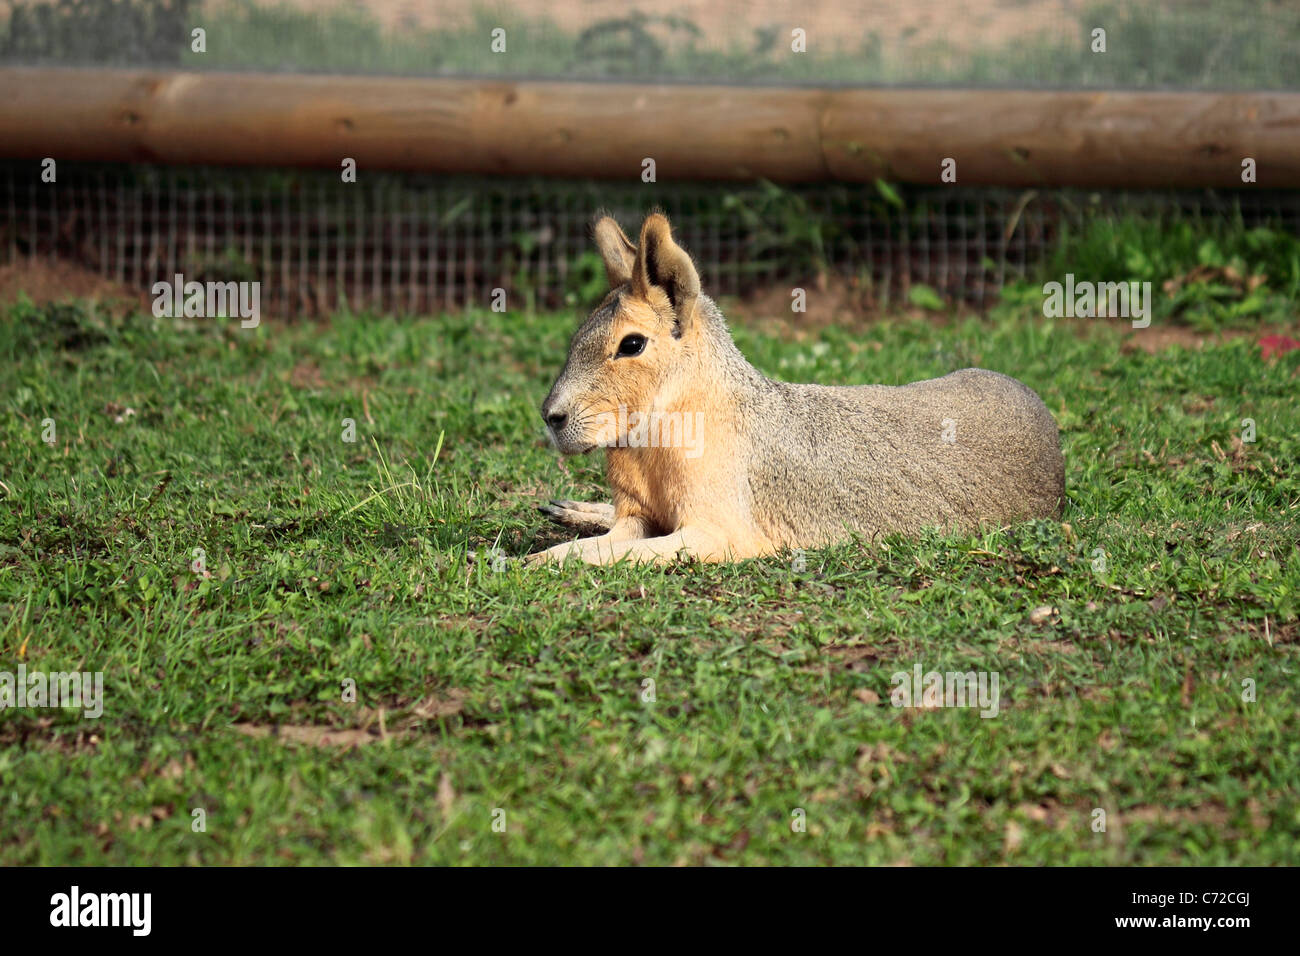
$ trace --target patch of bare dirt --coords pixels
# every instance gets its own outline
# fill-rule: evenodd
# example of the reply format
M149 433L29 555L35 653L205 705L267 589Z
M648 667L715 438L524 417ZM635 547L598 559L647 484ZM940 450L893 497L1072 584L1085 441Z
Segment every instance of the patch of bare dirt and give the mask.
M852 277L848 278L835 274L827 274L820 281L797 285L805 292L803 301L804 311L794 312L793 284L783 283L756 290L740 298L728 297L718 304L726 318L741 320L763 332L797 340L827 327L862 328L882 318L900 319L925 318L939 325L946 325L953 319L950 311L932 312L913 307L893 306L885 309L881 306L874 290Z
M1147 328L1134 330L1125 336L1121 349L1125 353L1144 351L1153 354L1175 347L1182 347L1191 350L1199 350L1206 342L1221 342L1233 339L1254 336L1256 332L1248 330L1224 330L1216 332L1201 332L1187 327L1170 325L1158 326L1154 324Z
M131 288L69 261L58 259L41 259L29 262L21 261L0 266L0 304L11 304L23 293L38 306L75 300L129 304L144 308L149 307L150 299L144 291Z
M289 376L291 384L296 388L320 390L326 386L320 369L314 362L305 360L295 365Z
M349 749L395 736L392 734L381 734L379 730L339 729L309 725L284 725L264 726L239 722L232 727L238 733L255 738L273 737L284 742L303 744L316 747L339 747Z
M237 733L257 739L272 738L288 743L323 748L337 747L347 750L373 743L416 735L425 723L458 715L462 712L467 692L457 687L437 694L431 694L403 709L389 711L384 708L358 708L358 726L346 728L309 724L262 724L242 722L231 725Z
M53 717L40 717L31 720L11 721L0 727L0 747L7 748L13 747L22 750L34 746L50 747L67 756L96 752L103 740L96 731L89 730L68 731L64 725L55 730L56 723Z
M1234 815L1221 803L1206 803L1192 807L1165 807L1153 805L1141 805L1110 813L1108 821L1114 829L1120 829L1124 823L1142 823L1170 826L1207 824L1229 828ZM1015 810L1032 822L1045 825L1049 828L1059 830L1077 826L1080 820L1089 820L1095 807L1087 804L1063 805L1053 800L1037 803L1021 803ZM1258 831L1268 829L1270 818L1264 807L1252 799L1246 806L1250 829ZM1058 765L1053 765L1054 775L1063 776L1057 770Z

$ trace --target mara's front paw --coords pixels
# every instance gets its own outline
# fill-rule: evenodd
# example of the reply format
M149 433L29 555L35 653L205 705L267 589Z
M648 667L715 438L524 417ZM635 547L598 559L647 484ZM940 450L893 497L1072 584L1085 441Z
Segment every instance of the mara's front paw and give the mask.
M524 558L525 567L534 567L546 564L551 563L552 559L549 549L528 554Z
M566 559L578 561L583 560L581 548L574 543L565 543L537 552L531 553L525 556L524 560L527 567L534 567L549 564L563 564Z

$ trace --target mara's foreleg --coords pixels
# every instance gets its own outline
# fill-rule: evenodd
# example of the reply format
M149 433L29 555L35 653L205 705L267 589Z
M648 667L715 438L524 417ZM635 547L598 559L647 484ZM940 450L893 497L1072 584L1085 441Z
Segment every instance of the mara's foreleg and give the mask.
M697 526L687 526L667 535L652 537L634 537L616 538L611 534L579 540L527 556L529 564L539 564L554 561L578 560L590 564L612 564L624 560L635 563L668 564L681 559L693 559L712 562L722 562L744 556L734 554L725 537L709 529Z
M649 531L648 522L639 515L632 515L612 520L609 528L604 534L579 538L573 541L565 542L544 550L525 555L526 564L535 565L555 561L561 561L572 552L579 552L597 542L615 543L627 540L645 538Z

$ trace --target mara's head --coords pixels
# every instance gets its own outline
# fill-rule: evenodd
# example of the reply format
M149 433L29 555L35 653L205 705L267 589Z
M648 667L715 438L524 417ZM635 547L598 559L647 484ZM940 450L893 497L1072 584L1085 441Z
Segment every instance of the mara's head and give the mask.
M675 402L698 378L691 373L698 353L700 284L698 274L688 254L674 242L668 220L657 212L644 220L637 245L633 244L610 216L601 217L594 225L593 236L606 270L611 290L572 337L565 365L540 410L556 446L565 454L579 454L597 447L618 445L632 412L647 413L673 411Z

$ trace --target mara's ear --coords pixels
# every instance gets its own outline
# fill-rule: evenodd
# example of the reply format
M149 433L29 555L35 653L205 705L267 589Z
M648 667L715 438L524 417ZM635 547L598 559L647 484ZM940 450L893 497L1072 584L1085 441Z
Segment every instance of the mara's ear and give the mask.
M600 217L593 225L593 236L598 250L604 262L608 280L611 289L631 281L636 255L636 249L612 217L606 215Z
M691 258L672 238L670 224L662 214L653 213L643 222L632 280L633 291L644 297L652 286L658 286L667 294L676 315L675 335L679 336L691 327L697 299L700 293L699 277Z

